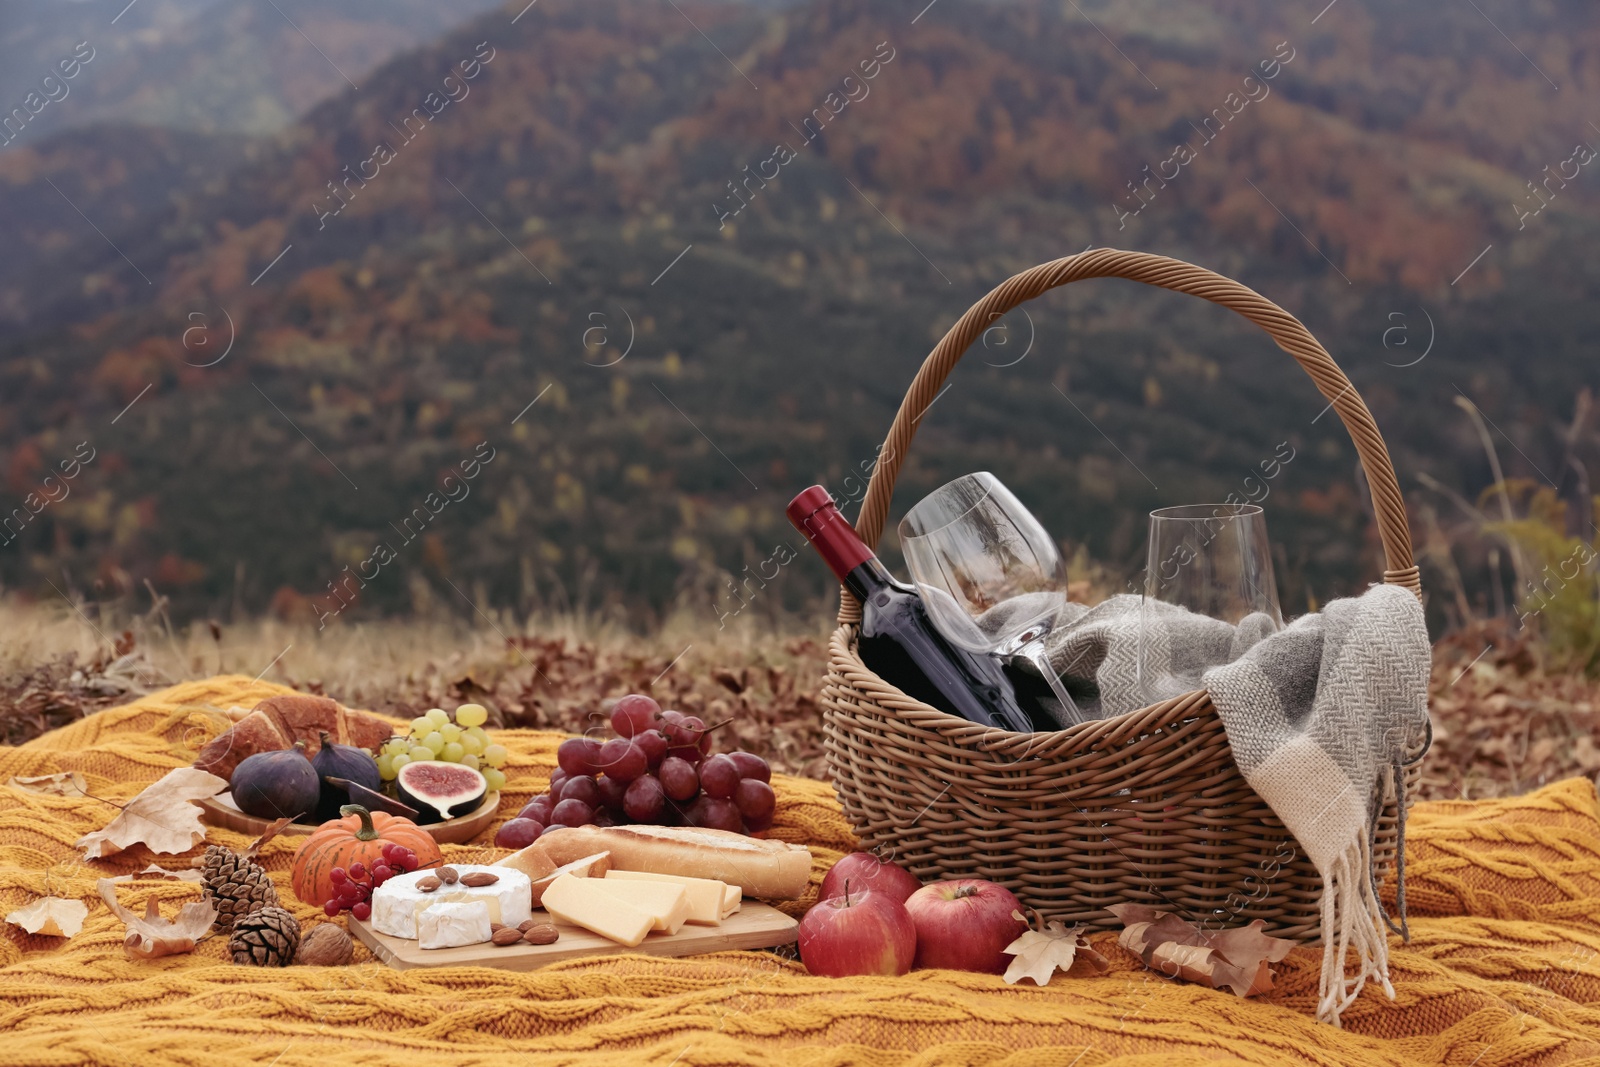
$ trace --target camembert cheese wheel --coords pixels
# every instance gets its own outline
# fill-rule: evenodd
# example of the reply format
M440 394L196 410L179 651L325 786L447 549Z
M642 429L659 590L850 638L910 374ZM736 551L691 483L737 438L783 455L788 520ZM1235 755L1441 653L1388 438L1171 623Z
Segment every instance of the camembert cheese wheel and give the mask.
M480 865L452 864L458 876L487 871L497 877L493 884L475 887L463 885L459 880L453 884L443 884L430 893L417 888L417 883L426 878L437 878L437 869L421 869L392 877L374 890L371 900L370 922L375 930L391 936L418 939L418 916L432 905L449 902L483 901L487 907L490 921L515 926L532 917L531 881L528 876L512 868Z

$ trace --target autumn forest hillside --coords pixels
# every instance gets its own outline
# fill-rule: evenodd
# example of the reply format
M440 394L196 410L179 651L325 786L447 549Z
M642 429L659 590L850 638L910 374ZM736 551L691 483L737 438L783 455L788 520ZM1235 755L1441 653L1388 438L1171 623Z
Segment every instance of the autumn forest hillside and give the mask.
M680 607L704 616L822 609L826 575L804 555L756 588L743 580L794 539L781 505L813 480L853 494L921 357L968 304L1016 270L1093 246L1133 247L1186 258L1243 280L1302 318L1347 369L1386 433L1424 545L1424 580L1486 610L1519 596L1483 539L1460 534L1462 515L1497 478L1470 408L1480 411L1504 474L1565 503L1573 532L1592 532L1595 432L1573 415L1596 384L1598 182L1600 19L1575 1L1513 5L1207 0L1173 20L1155 3L810 0L789 4L545 0L490 9L449 31L416 16L387 59L283 123L220 121L150 89L148 115L84 91L84 124L43 125L0 150L0 428L7 510L71 458L79 469L3 537L0 583L106 601L159 589L180 615L275 612L354 619L421 606L623 610L642 625ZM1382 567L1349 442L1306 377L1259 332L1198 300L1096 281L1039 300L986 333L926 420L902 477L899 504L968 469L996 470L1077 555L1077 570L1113 587L1141 564L1143 510L1263 486L1288 611L1366 582ZM176 83L213 58L192 29L170 51ZM252 80L280 111L294 96Z

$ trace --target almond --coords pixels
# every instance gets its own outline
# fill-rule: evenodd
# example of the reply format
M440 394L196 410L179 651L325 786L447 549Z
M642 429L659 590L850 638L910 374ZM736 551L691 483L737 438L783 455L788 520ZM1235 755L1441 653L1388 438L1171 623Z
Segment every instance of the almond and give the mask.
M548 923L538 923L533 925L521 935L526 942L535 945L547 945L556 942L560 936L556 927Z
M498 875L483 871L469 873L459 878L460 884L470 887L485 887L498 882Z
M446 884L455 884L458 880L459 874L453 867L447 866L441 866L436 872L439 879Z
M491 937L492 943L497 946L507 946L519 943L523 940L523 934L514 928L508 927L504 927L494 932Z
M416 883L416 888L420 891L426 893L431 893L440 888L443 883L440 878L433 876L429 876L421 879Z
M521 932L525 932L532 927L538 924L536 920L530 918L519 923L518 930Z

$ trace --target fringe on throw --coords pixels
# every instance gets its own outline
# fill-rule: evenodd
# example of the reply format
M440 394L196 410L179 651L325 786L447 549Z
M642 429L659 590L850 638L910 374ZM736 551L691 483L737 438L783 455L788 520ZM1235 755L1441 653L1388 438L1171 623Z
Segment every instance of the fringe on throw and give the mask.
M1324 888L1321 904L1321 929L1325 940L1316 1019L1340 1027L1342 1012L1358 997L1369 978L1376 978L1391 1001L1395 995L1389 976L1388 932L1394 925L1381 901L1373 871L1373 834L1359 833L1322 873ZM1392 790L1398 794L1400 826L1404 821L1403 772L1397 767L1387 767L1377 792L1380 800ZM1402 927L1406 926L1402 868L1399 875L1402 884L1398 904ZM1357 957L1354 976L1345 973L1349 950L1354 949ZM1403 828L1397 846L1403 850Z
M1369 820L1369 851L1375 851L1378 814L1382 803L1391 793L1396 803L1396 909L1399 919L1398 926L1382 904L1376 866L1371 873L1373 894L1380 895L1380 906L1385 924L1390 933L1399 935L1405 943L1409 944L1410 938L1406 904L1405 835L1407 804L1405 773L1406 764L1402 763L1387 770L1388 777L1378 794L1379 803ZM1431 728L1429 738L1431 743Z

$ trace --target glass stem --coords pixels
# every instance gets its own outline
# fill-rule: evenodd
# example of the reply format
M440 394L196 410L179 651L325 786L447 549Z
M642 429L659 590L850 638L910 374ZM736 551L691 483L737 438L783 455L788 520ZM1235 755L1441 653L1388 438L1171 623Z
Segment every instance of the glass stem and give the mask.
M1018 649L1016 654L1026 657L1041 673L1062 706L1064 713L1074 725L1086 722L1085 718L1045 655L1045 642L1041 639L1029 643Z

